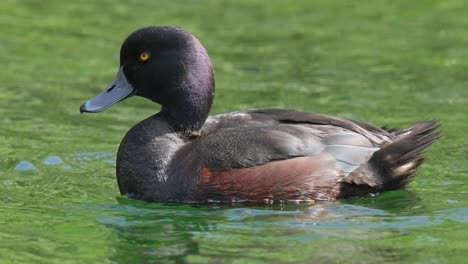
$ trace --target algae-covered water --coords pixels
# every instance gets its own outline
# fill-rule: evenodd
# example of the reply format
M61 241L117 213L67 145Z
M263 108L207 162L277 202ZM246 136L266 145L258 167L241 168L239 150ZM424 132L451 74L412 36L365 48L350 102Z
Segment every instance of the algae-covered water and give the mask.
M468 2L460 0L420 1L389 0L367 1L252 1L41 1L1 0L0 8L0 263L464 263L468 256ZM440 118L443 124L442 139L429 149L428 158L407 190L390 192L376 196L313 204L257 207L217 205L199 206L143 203L120 196L115 179L115 155L121 139L130 127L158 110L158 106L141 98L132 98L96 115L79 115L79 105L102 90L115 76L119 62L119 49L122 41L133 30L148 25L177 25L193 32L207 48L215 64L217 91L212 113L264 107L291 108L352 118L392 127L407 126L418 120Z

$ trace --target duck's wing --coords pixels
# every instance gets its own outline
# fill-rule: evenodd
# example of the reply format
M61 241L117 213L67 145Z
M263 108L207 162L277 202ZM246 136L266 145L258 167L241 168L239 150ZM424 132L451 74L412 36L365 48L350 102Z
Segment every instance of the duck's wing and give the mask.
M348 173L369 159L372 153L377 150L382 141L390 139L392 135L384 130L370 125L342 118L290 110L272 109L258 109L213 116L208 119L201 132L201 137L192 144L191 149L197 149L197 153L201 153L204 160L204 166L213 170L221 170L247 168L263 165L273 161L285 160L297 157L310 157L323 152L329 153L335 158L338 165L343 168L344 172Z

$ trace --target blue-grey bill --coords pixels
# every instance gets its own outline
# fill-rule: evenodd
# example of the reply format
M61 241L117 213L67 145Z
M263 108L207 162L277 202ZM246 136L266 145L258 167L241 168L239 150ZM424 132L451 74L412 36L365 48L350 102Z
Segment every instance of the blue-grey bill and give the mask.
M83 104L80 108L80 113L87 112L94 113L103 111L104 110L116 103L134 95L136 91L128 81L125 75L123 70L123 66L121 66L116 77L109 85L105 90L95 97L89 100Z

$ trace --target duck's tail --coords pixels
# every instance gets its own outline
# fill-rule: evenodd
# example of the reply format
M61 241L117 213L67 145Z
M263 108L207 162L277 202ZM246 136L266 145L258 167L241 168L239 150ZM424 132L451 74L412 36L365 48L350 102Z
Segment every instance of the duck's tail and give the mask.
M359 167L343 179L343 197L383 191L401 189L413 179L413 175L424 160L423 151L438 139L440 133L438 120L431 120L417 123L407 129L396 130L392 132L395 138L392 142L385 143L380 150L375 152L369 161ZM355 190L359 192L356 195Z

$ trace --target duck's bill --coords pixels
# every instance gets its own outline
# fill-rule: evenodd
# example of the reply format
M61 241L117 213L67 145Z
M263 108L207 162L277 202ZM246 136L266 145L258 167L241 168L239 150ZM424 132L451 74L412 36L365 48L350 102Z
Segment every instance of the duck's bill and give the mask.
M95 97L89 100L83 104L80 108L81 113L85 112L94 113L100 112L108 108L114 104L134 95L136 91L128 81L124 73L122 65L119 70L117 76L109 85L105 90Z

